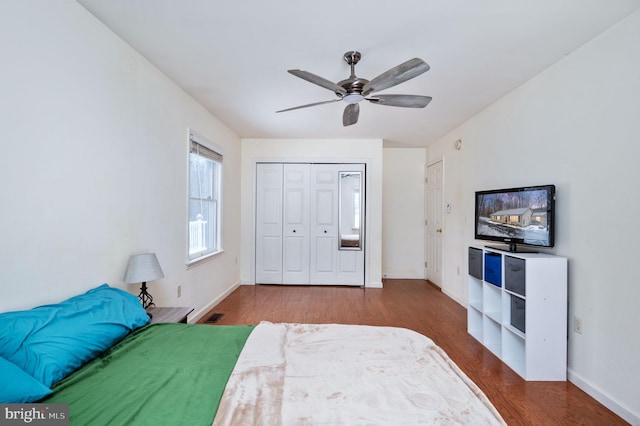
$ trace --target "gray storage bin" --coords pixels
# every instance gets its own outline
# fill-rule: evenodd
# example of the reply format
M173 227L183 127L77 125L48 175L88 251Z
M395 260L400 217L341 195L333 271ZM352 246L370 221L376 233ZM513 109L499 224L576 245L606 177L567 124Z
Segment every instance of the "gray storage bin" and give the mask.
M469 247L468 254L468 259L469 275L479 279L483 279L483 254L482 250L477 248Z
M505 256L505 289L526 297L525 268L525 259L516 258L511 256Z
M519 330L525 334L525 323L526 305L525 300L519 298L519 297L511 295L510 313L511 317L511 325Z

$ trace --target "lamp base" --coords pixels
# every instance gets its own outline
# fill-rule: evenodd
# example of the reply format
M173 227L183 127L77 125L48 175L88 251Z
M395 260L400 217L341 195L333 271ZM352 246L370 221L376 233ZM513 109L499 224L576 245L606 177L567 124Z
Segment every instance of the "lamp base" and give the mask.
M146 282L142 282L142 285L140 289L140 293L138 297L144 309L145 308L146 309L151 306L154 305L152 296L147 292Z

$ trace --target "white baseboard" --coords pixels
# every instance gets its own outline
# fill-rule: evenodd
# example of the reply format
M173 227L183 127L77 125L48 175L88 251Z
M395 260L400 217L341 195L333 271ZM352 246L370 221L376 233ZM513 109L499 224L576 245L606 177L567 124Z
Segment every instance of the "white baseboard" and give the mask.
M192 324L195 323L211 310L215 306L219 303L235 290L239 287L240 283L236 282L228 289L219 296L197 311L193 314L189 316L188 322Z
M415 274L383 274L384 279L416 279L425 280L425 278L423 274L419 275Z
M458 295L452 293L446 289L445 288L441 288L441 291L446 295L455 301L466 309L467 307L467 305L465 301L458 297Z
M593 385L581 377L570 369L568 369L568 380L574 384L620 417L634 426L640 426L640 413L635 413L626 407L623 406L603 392L598 387Z
M367 288L383 288L383 286L382 282L368 282L370 283L366 283L365 286Z

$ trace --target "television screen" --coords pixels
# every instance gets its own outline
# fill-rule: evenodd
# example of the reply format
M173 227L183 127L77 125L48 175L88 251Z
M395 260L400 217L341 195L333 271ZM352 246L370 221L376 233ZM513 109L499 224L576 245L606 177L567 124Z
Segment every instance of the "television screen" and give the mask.
M516 245L521 244L545 247L554 247L554 227L555 185L550 185L482 191L476 192L475 207L475 239L496 241L508 244L511 251L516 251Z

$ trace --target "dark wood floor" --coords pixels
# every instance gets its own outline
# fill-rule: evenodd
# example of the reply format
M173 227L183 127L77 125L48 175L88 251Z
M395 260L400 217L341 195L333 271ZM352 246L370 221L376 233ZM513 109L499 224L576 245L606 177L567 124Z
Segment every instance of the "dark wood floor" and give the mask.
M509 425L626 425L624 421L570 382L526 382L466 332L466 309L445 295L435 286L424 280L385 280L383 289L324 286L273 286L269 285L241 286L215 307L198 322L203 323L213 313L224 313L216 325L243 324L256 324L262 321L304 323L337 323L392 326L408 328L426 335L447 352L457 364L487 395Z

